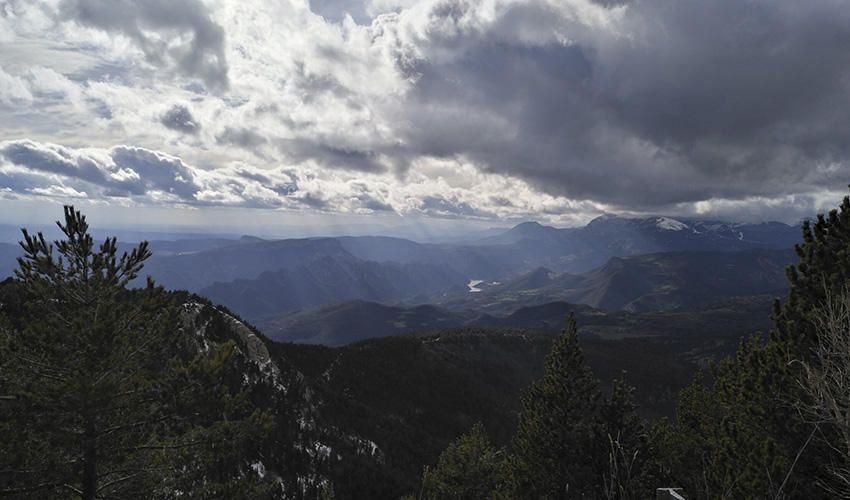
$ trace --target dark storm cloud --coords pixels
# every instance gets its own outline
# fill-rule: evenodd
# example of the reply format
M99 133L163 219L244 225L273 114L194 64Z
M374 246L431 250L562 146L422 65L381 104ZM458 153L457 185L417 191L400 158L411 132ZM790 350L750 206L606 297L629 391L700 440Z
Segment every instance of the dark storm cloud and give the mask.
M485 217L493 217L494 214L483 211L465 202L451 199L441 195L435 195L423 198L420 209L425 214L448 218Z
M131 39L144 54L149 62L162 67L173 67L181 74L202 80L207 87L218 90L228 88L228 66L225 54L225 33L223 28L212 20L206 6L199 0L64 0L61 6L64 17L75 21L83 25L114 33L119 33Z
M0 142L0 189L12 193L53 195L65 197L85 195L93 199L116 198L129 198L150 202L167 198L171 201L196 205L225 205L260 208L270 208L298 204L298 200L288 198L298 193L297 179L294 173L284 169L262 170L252 167L224 167L210 171L203 171L186 164L178 158L159 152L143 148L122 145L107 149L76 149L28 140ZM5 168L4 161L19 168Z
M187 134L197 134L200 129L200 124L193 116L188 108L182 105L174 105L160 118L160 122L166 127L173 130Z
M142 148L123 146L118 146L111 150L112 161L121 168L130 169L138 175L139 180L138 184L144 187L144 191L157 189L174 194L183 199L193 199L198 189L193 170L177 158L165 156L159 153Z
M199 188L195 182L195 174L181 160L141 148L118 146L110 150L108 155L87 153L60 146L43 144L27 140L5 142L0 147L0 158L30 170L30 174L39 172L59 175L63 178L98 186L108 196L142 195L151 190L158 190L174 194L185 199L192 199Z
M652 0L628 2L606 27L569 26L568 16L558 16L548 4L529 2L506 9L486 30L468 30L463 23L474 4L448 0L431 9L425 55L451 48L452 57L419 57L407 71L417 75L416 85L406 104L406 142L413 154L437 156L464 155L490 171L521 176L546 192L642 210L715 198L739 199L828 189L845 184L850 170L850 50L850 11L843 2L829 0L772 2ZM559 29L565 36L544 41L527 38Z
M263 145L269 141L257 132L251 129L245 128L237 128L227 126L220 134L216 136L216 141L220 144L226 144L238 146L245 149L254 150L258 147Z
M325 167L346 169L364 172L382 172L386 170L385 166L381 164L375 151L367 149L360 149L356 147L349 147L324 143L305 138L297 139L281 139L277 141L278 149L293 161L298 162L312 160Z
M141 192L141 188L133 180L120 175L116 176L111 174L119 173L106 167L96 158L78 155L66 148L46 148L36 142L23 140L5 143L0 149L0 158L4 158L14 164L27 167L33 171L57 175L111 189L137 193ZM16 179L36 179L30 172L24 177L16 173Z

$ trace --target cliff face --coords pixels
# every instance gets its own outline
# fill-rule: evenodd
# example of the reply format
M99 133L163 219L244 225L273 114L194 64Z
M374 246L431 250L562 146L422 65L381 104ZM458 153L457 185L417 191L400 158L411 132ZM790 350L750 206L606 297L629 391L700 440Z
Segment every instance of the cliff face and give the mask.
M384 460L384 453L373 441L347 432L339 427L328 424L321 414L323 398L284 356L273 356L270 349L273 344L247 323L198 297L191 297L181 304L180 329L194 349L207 351L224 342L233 341L235 358L229 363L230 379L237 381L248 394L255 410L268 412L274 422L274 427L262 451L263 460L250 463L251 468L262 477L272 478L279 484L279 498L315 498L333 485L347 482L346 477L360 470L378 470Z

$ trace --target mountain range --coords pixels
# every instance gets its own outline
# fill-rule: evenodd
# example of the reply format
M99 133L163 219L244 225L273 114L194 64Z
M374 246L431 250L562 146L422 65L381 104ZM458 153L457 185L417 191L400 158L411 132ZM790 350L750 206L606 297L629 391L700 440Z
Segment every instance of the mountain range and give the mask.
M554 303L583 304L600 311L653 312L701 305L733 295L780 294L787 285L783 268L794 259L790 249L799 239L799 228L779 223L748 224L663 217L632 218L604 215L579 228L556 228L529 221L505 231L471 235L469 240L450 244L422 243L395 237L362 236L268 240L247 236L236 239L212 237L151 241L152 256L144 271L168 289L194 291L265 327L276 338L333 344L412 331L428 331L451 325L503 325L526 326L540 322L509 322L528 309ZM0 272L11 275L19 247L0 243Z
M783 291L787 286L784 268L794 260L794 253L789 250L767 250L760 249L735 252L669 252L610 258L604 265L581 274L557 273L546 268L539 268L503 282L483 282L476 285L480 292L456 294L438 302L442 305L454 309L475 309L488 312L502 312L519 307L558 300L587 305L606 310L646 311L671 309L682 306L693 305L732 295L749 295Z
M236 240L210 239L173 242L151 242L154 255L146 269L160 282L171 288L197 291L216 282L224 283L235 280L256 279L262 272L296 268L326 257L358 259L362 261L427 264L444 267L469 279L496 280L543 266L558 272L581 273L605 264L610 258L650 253L685 251L714 251L731 252L752 249L790 249L799 239L799 229L782 223L742 224L701 221L683 221L661 217L636 219L603 215L581 228L556 228L533 223L524 223L497 235L454 244L420 243L399 238L369 236L272 240L246 237Z
M431 264L414 262L403 263L364 261L348 256L326 256L296 267L264 272L255 279L240 279L225 283L217 282L200 290L200 294L224 305L251 319L349 299L360 299L376 301L397 301L419 297L422 301L430 294L452 287L463 288L467 279L452 269Z

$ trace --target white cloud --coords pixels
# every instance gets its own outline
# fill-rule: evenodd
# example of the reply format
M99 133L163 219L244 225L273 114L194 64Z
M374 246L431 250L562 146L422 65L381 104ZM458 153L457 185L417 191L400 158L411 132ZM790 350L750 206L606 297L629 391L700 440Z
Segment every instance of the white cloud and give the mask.
M61 198L85 197L93 201L131 202L141 206L169 205L178 206L221 206L282 209L308 209L325 213L372 214L390 212L402 215L421 215L441 217L492 218L520 219L533 216L546 218L563 223L574 223L591 214L601 213L606 207L590 202L580 202L539 194L523 181L483 173L468 163L444 160L418 160L402 178L379 174L356 174L344 171L302 167L260 168L240 162L209 170L197 168L171 155L138 147L116 146L108 149L86 148L75 149L53 144L22 140L0 142L0 189L25 196L29 194Z
M25 81L19 77L10 75L3 70L2 66L0 66L0 105L5 105L9 106L16 105L27 105L32 103L33 97Z
M78 191L71 187L58 185L53 185L53 186L33 188L29 190L32 194L54 198L63 199L84 199L88 198L87 193Z

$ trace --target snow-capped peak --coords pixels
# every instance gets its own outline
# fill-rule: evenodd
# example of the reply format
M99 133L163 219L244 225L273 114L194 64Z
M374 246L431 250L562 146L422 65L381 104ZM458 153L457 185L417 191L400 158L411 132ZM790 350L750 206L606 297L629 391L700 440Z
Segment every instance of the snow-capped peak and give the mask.
M663 230L674 231L680 231L688 228L687 225L677 220L666 217L658 217L656 220L656 227Z

